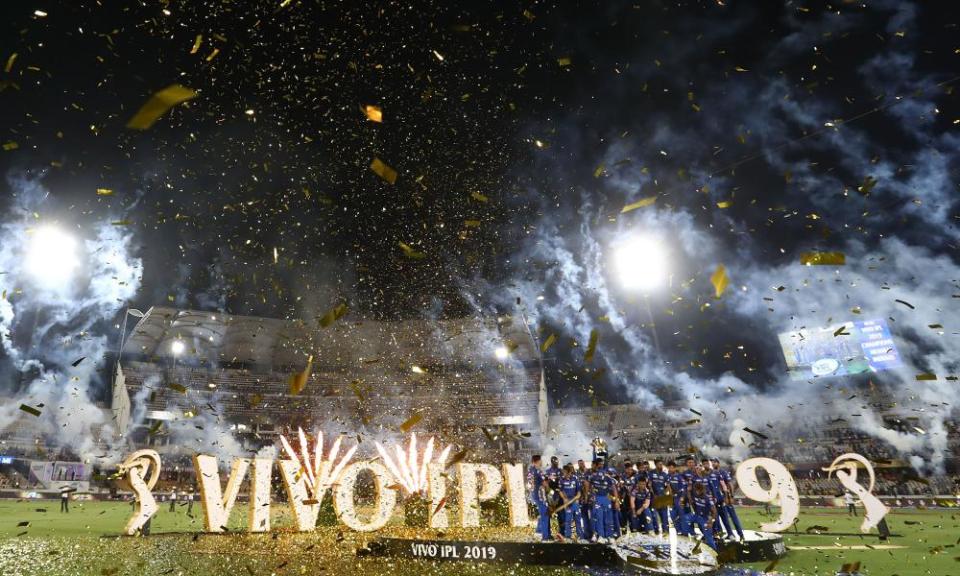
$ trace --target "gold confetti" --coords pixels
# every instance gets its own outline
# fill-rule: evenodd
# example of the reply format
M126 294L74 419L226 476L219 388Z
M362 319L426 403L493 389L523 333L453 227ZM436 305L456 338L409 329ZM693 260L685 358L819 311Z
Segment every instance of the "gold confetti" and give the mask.
M364 112L368 120L379 123L382 123L383 119L382 114L382 110L379 106L371 105L365 105L363 108L363 112Z
M6 62L5 69L5 73L9 73L11 72L18 55L18 53L14 52L8 58Z
M190 54L196 54L199 50L201 46L203 41L203 36L200 34L196 34L195 41L190 51Z
M18 143L13 141L10 141L3 144L2 147L4 151L10 151L15 150L19 148L19 144Z
M347 305L345 303L341 303L324 314L319 320L320 326L325 328L328 327L341 317L347 313L348 309Z
M113 195L113 191L112 189L102 188L98 188L95 193L99 196L108 196Z
M292 375L288 379L290 392L291 395L296 395L300 394L307 384L312 368L313 356L310 355L306 366L303 371Z
M486 203L489 201L488 197L480 193L481 192L473 191L475 192L471 192L471 197L475 200L479 202Z
M595 170L593 174L593 178L598 178L603 174L605 169L605 165L601 163Z
M20 404L20 410L37 417L41 416L41 412L39 409L29 406L25 404Z
M206 63L211 61L218 55L220 51L219 48L214 48L214 49L205 59Z
M717 207L721 209L725 209L731 206L731 201L720 201L716 203Z
M710 279L715 291L715 297L719 299L729 284L729 280L724 265L719 264Z
M397 172L378 158L375 157L370 166L370 169L385 181L391 184L395 183L397 179Z
M841 252L805 252L800 254L800 263L807 266L814 265L845 265L845 255Z
M554 334L550 334L544 342L541 347L541 352L546 352L556 341L558 337Z
M424 259L427 255L425 253L417 251L409 245L403 242L398 242L399 247L401 248L407 258L419 260L420 259Z
M407 432L416 425L423 419L422 413L415 413L400 425L400 430L405 433Z
M653 197L648 197L627 205L621 210L621 214L624 213L654 204L658 196L651 196Z
M125 220L112 221L110 225L117 226L129 226L131 223L131 221L127 219L123 219Z
M566 67L571 65L572 61L570 57L561 57L557 59L558 65L561 67Z
M161 117L174 106L192 99L196 96L196 92L189 88L180 85L174 84L154 94L127 123L127 128L142 130L147 130Z
M173 390L182 394L187 394L187 388L179 383L173 382L168 384L168 387Z
M476 228L480 227L482 221L478 220L464 220L464 225L469 228Z
M585 353L584 359L585 363L590 363L594 356L596 349L598 341L598 333L596 329L592 329L590 333L589 341L587 349Z

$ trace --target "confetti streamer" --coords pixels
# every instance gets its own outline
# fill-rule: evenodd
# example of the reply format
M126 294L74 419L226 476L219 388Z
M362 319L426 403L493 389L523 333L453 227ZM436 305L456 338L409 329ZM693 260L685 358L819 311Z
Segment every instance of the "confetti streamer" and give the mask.
M728 286L729 282L725 267L721 264L719 264L710 279L715 291L715 298L719 299Z
M657 196L651 196L653 197L648 197L627 205L621 210L621 214L625 213L644 207L654 204L657 199Z
M192 99L196 96L196 91L180 85L174 84L154 94L127 123L127 128L141 130L147 130L174 106Z
M382 179L390 184L394 184L397 179L397 172L378 158L375 157L370 166L370 169Z
M382 123L383 121L382 109L378 106L372 105L365 105L362 109L368 120L378 123Z
M290 376L288 380L290 393L292 395L298 395L304 390L309 379L312 368L313 356L310 355L306 366L303 371Z
M800 263L807 266L814 265L845 265L845 257L844 253L838 252L805 252L800 254Z

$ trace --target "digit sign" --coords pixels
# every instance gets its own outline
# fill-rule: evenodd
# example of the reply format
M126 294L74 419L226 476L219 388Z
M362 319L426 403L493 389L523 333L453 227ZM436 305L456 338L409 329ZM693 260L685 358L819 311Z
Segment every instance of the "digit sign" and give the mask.
M777 461L769 458L756 457L746 460L737 467L736 474L737 484L746 497L752 500L769 503L774 502L778 503L781 511L779 519L775 522L761 524L761 530L771 532L782 532L794 525L799 513L799 493L793 477L784 465ZM758 467L766 470L770 478L771 484L770 488L766 489L761 486L757 474Z

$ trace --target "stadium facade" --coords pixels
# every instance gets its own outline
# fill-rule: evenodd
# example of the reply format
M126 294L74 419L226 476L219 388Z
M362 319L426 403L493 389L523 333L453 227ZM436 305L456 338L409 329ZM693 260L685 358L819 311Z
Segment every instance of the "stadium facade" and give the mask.
M471 449L508 454L526 451L539 444L547 423L547 397L539 348L523 318L512 317L398 321L349 320L305 322L235 315L153 306L126 335L114 371L112 406L114 420L134 445L176 450L176 436L162 433L170 424L195 419L199 426L211 416L250 449L275 443L277 436L298 426L380 437L398 431L403 423L417 421L415 428ZM291 378L298 374L308 375L300 392L291 389Z

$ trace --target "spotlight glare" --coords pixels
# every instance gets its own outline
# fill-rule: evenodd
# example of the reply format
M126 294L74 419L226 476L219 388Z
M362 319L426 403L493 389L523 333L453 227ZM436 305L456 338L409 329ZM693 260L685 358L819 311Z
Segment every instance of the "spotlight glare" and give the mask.
M58 228L50 226L45 226L34 231L29 239L25 262L26 271L43 287L55 290L61 290L67 287L79 263L76 241L73 237Z
M626 288L647 291L660 287L666 280L668 273L668 267L664 247L655 239L644 236L638 236L627 240L615 246L613 258L614 269L622 285Z
M501 361L507 359L509 355L509 351L505 346L501 346L495 349L495 354L496 358Z
M182 354L185 350L185 344L180 340L174 340L171 345L171 351L174 356L178 356Z

